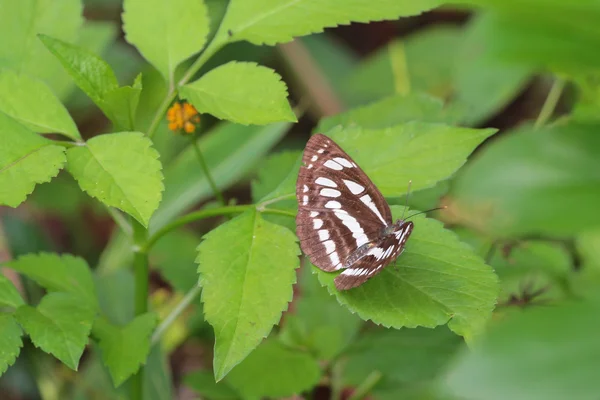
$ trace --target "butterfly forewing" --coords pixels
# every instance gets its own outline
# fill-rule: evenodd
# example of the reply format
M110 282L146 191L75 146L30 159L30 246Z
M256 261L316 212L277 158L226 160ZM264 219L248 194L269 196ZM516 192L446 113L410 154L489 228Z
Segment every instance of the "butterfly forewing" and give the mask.
M297 183L297 197L299 205L297 220L297 231L302 249L316 266L326 271L332 271L345 267L344 262L348 256L359 248L380 239L383 230L392 223L390 209L382 195L366 175L346 153L329 138L320 134L312 136L305 149Z

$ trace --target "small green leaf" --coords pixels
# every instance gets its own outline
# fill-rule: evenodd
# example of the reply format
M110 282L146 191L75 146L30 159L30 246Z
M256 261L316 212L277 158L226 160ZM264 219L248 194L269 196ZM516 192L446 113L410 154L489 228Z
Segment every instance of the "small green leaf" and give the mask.
M18 291L10 280L4 275L0 274L0 308L5 307L10 307L15 309L24 304L24 302L21 296Z
M412 190L418 190L433 186L437 182L450 176L466 162L466 158L481 142L494 133L495 129L474 129L454 127L438 124L430 124L414 122L404 124L378 130L369 130L358 127L333 130L329 134L356 162L366 173L385 196L403 196L406 192L408 182L412 179Z
M156 315L152 313L147 313L137 317L125 327L119 327L112 325L106 321L101 319L97 320L94 326L94 335L98 337L104 363L108 367L115 387L119 386L128 378L137 372L141 365L145 364L150 350L150 337L156 325L157 321Z
M268 335L272 328L279 320L292 298L292 285L296 280L295 271L299 264L298 256L299 252L295 237L288 229L265 221L255 210L251 210L229 221L210 232L198 248L198 258L202 299L204 306L205 319L213 326L216 338L213 367L216 380L222 379L233 367L239 363Z
M88 341L88 338L96 312L78 297L72 294L55 292L55 293L46 294L36 309L25 304L15 311L15 317L19 323L28 334L35 346L48 353L52 354L71 369L77 370L79 360Z
M600 137L597 133L600 125L574 122L535 130L530 127L524 127L503 136L481 152L461 172L453 186L454 208L463 221L469 224L476 224L479 230L484 230L494 237L520 236L537 233L552 235L571 235L589 228L600 226L600 213L590 212L600 204Z
M13 365L20 352L23 343L21 338L22 332L20 327L14 319L12 315L6 314L0 314L0 377L6 371L9 366Z
M116 88L104 94L104 107L110 120L114 123L116 129L123 130L133 130L135 127L135 118L140 96L142 90L141 73L135 80L133 85Z
M105 204L122 210L132 216L143 225L147 226L152 215L159 205L163 189L161 167L157 152L152 146L152 141L139 132L121 132L112 134L104 134L90 139L85 147L78 147L70 148L67 152L67 168L79 184L82 189Z
M262 125L274 122L285 121L295 122L296 118L287 100L287 88L280 76L271 69L248 62L237 62L233 61L212 70L197 80L180 88L180 95L190 101L199 112L211 114L221 119L226 119L237 123Z
M403 123L412 121L431 122L454 122L458 119L452 116L444 109L444 105L441 100L425 94L413 94L409 95L394 95L382 99L363 107L358 107L343 113L322 119L314 132L326 132L337 125L348 128L354 125L364 128L371 129L377 129L386 128Z
M431 328L446 323L452 331L469 339L478 334L482 329L494 308L498 291L498 279L491 269L450 231L445 230L440 222L420 216L413 218L415 226L403 252L394 265L388 266L379 274L357 288L346 291L335 290L334 279L336 274L324 272L314 267L318 274L319 279L340 302L364 319L371 319L374 323L394 328L422 326ZM403 207L391 206L392 212L396 219L402 215Z
M70 293L78 297L80 302L84 300L88 305L94 309L98 309L98 301L95 287L90 269L84 259L67 254L60 255L52 253L42 253L38 254L28 254L6 263L4 265L26 275L30 278L49 291L53 291Z
M307 353L287 348L277 340L267 339L240 364L231 371L226 380L236 391L246 398L258 398L269 397L280 398L302 392L311 388L317 384L322 374L317 360Z
M57 60L50 54L37 37L37 33L44 33L65 41L74 41L84 20L82 15L83 7L81 0L66 0L58 2L53 0L19 1L2 0L0 16L0 35L3 39L0 48L0 68L6 68L41 79L50 87L59 98L64 99L72 87L71 83L67 81L68 77Z
M385 20L393 20L403 16L415 15L439 5L440 1L432 0L299 0L282 3L278 0L264 0L260 2L250 2L241 0L233 0L229 5L226 15L216 36L228 37L230 41L246 40L257 45L267 44L271 45L290 41L295 37L323 31L325 28L348 24L352 22L365 22Z
M56 176L66 161L64 147L53 145L51 141L32 132L0 111L0 204L15 207L24 201L27 195L31 193L37 183L47 182Z
M457 357L446 375L444 383L449 393L462 399L493 400L509 399L518 400L542 399L549 400L576 399L594 399L600 390L600 382L597 377L597 373L600 369L600 345L597 334L598 330L597 317L600 312L600 306L597 302L578 302L552 307L532 308L526 312L512 315L501 323L493 327L480 343L472 349L466 349Z
M212 400L239 400L239 394L224 381L219 382L215 382L214 374L210 371L206 370L198 370L189 374L184 377L184 383L196 392Z
M127 41L135 46L146 59L158 69L167 81L172 82L175 69L181 62L201 50L205 44L209 29L209 21L206 7L203 0L175 0L166 2L161 0L124 0L123 26Z
M35 132L40 133L61 133L74 140L82 140L79 131L67 110L46 84L41 81L24 74L18 74L9 70L1 70L0 75L0 110Z
M83 48L40 33L39 38L50 52L54 54L75 82L100 108L104 98L104 94L119 87L116 77L112 69L106 62L96 55Z

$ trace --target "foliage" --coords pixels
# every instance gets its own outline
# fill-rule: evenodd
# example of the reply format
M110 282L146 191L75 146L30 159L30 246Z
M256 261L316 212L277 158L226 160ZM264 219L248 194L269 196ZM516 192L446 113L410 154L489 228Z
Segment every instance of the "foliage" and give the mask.
M600 163L599 8L597 2L463 0L457 12L471 17L466 24L420 24L443 15L434 11L425 18L410 18L441 6L440 0L206 0L24 1L0 0L0 165L0 219L0 287L0 388L34 385L42 398L170 399L175 397L174 347L201 349L200 369L188 373L183 383L207 399L259 399L302 395L311 399L325 385L333 398L408 399L532 399L593 398L597 395L598 345L595 337L600 281ZM356 161L386 197L395 218L446 205L447 210L411 217L416 225L401 257L370 281L350 291L338 291L333 283L336 274L319 271L300 253L295 230L297 176L306 135L309 130L330 136ZM334 37L338 25L394 20L365 28L398 26L400 34L363 57ZM185 100L200 113L188 138L168 131L165 116L174 103ZM118 22L85 20L83 5L103 15L123 14ZM114 41L121 30L125 41Z

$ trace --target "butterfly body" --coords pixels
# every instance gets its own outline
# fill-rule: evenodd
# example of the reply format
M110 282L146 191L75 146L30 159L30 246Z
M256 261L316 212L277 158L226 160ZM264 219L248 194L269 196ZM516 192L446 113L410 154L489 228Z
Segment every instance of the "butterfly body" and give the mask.
M344 290L359 286L375 275L392 262L402 253L405 244L413 229L413 222L401 220L393 223L390 209L383 196L367 176L343 150L329 138L320 134L311 137L304 152L296 188L299 209L297 217L297 232L302 250L316 267L329 272L343 269L342 273L335 278L336 289Z

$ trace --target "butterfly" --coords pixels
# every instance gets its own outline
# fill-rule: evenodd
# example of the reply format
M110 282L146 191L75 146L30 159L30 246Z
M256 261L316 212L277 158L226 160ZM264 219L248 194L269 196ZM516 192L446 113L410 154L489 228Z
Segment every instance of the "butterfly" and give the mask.
M414 226L412 222L401 219L393 223L390 208L381 193L357 164L333 140L322 134L315 134L309 140L304 151L295 191L299 206L296 220L298 237L303 251L314 265L326 272L344 270L334 280L337 290L346 290L359 286L380 272L401 254Z

